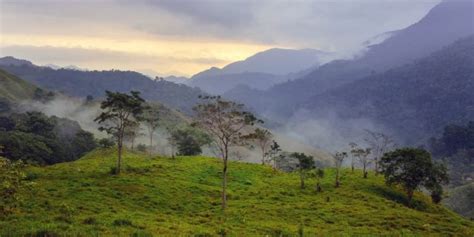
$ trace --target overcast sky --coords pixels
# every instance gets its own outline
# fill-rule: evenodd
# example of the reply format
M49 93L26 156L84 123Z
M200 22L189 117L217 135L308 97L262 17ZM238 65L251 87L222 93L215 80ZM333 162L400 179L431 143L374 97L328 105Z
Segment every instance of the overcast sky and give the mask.
M381 33L403 28L421 19L439 0L311 0L300 1L258 0L252 1L240 0L83 0L0 0L0 56L10 55L30 60L37 64L74 65L90 69L125 69L136 70L150 74L154 73L182 75L191 75L212 66L221 67L231 62L244 59L257 52L274 47L289 48L311 48L336 52L347 52L355 48L364 41Z

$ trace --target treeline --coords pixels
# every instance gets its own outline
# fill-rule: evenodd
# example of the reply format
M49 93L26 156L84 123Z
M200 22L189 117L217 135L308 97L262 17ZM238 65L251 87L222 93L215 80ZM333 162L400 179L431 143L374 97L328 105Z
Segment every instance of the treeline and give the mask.
M450 176L454 185L463 185L466 181L474 179L474 121L470 121L465 125L458 125L452 124L445 127L442 134L439 138L432 137L428 142L430 150L435 158L443 161L447 163L450 169Z
M26 112L28 113L14 114L0 117L0 155L11 160L22 160L29 163L44 165L76 160L86 153L97 147L93 134L83 130L77 122L70 120L53 116L49 117L40 112Z

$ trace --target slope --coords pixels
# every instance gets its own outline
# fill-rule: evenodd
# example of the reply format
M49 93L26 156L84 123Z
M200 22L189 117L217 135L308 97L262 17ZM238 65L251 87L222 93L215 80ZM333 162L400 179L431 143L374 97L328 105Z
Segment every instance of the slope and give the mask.
M314 180L308 180L309 187L305 190L299 190L297 174L290 174L273 171L270 167L236 162L230 162L229 191L229 207L226 212L225 222L220 206L220 160L198 157L181 157L174 159L157 157L151 158L135 153L126 153L124 161L126 172L120 176L111 176L108 171L115 163L115 152L98 149L78 161L41 168L30 168L28 176L35 184L31 194L24 193L25 200L16 214L7 217L0 221L0 235L45 235L52 236L56 234L79 235L124 236L128 235L141 236L157 235L164 236L188 235L215 236L226 233L231 236L242 235L246 236L267 235L283 236L296 235L302 232L306 235L381 235L398 236L402 235L439 236L454 235L471 237L474 232L474 224L441 206L432 205L427 197L419 193L415 195L417 209L411 209L403 205L404 196L397 190L386 187L380 178L362 179L360 172L352 174L348 171L342 172L342 187L333 189L334 172L330 169L322 182L323 193L315 193L313 189Z
M474 117L474 53L474 35L461 40L429 56L407 65L379 74L371 76L321 94L311 98L303 107L313 112L315 117L321 117L333 112L341 118L367 118L380 123L386 127L398 132L399 137L410 143L424 143L429 137L440 132L449 123L464 124Z

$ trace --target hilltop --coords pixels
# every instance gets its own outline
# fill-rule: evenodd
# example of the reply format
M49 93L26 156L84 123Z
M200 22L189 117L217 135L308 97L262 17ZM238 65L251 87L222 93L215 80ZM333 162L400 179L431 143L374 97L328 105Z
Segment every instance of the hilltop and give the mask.
M353 235L398 235L443 236L449 235L468 236L474 235L474 224L441 206L432 204L429 198L417 192L415 196L415 209L404 206L404 196L400 190L385 186L381 177L370 175L369 179L362 179L359 171L353 174L348 170L343 171L341 188L333 188L334 172L330 169L326 169L327 176L322 181L323 193L316 193L313 186L316 180L308 180L308 189L300 190L297 174L282 173L266 166L237 162L230 162L229 185L229 199L225 222L220 207L220 161L214 158L196 157L179 157L175 159L160 157L150 158L143 154L127 152L124 161L124 173L119 176L110 175L110 169L115 163L115 153L111 150L97 150L76 161L45 167L30 167L26 177L34 183L31 193L23 193L24 202L20 205L18 212L0 221L0 235L42 235L55 236L53 234L122 236L132 234L136 236L161 235L186 235L215 236L226 232L229 236L244 235L296 235L300 233L325 236L345 233Z

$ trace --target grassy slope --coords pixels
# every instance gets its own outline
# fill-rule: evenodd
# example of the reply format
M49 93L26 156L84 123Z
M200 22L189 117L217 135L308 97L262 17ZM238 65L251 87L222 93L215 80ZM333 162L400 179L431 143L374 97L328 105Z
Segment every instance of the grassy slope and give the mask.
M4 98L10 101L17 102L26 99L30 99L32 98L37 87L11 74L3 70L0 70L0 98Z
M220 162L216 159L199 157L163 158L150 159L138 154L127 153L124 162L127 169L121 176L109 176L110 167L115 164L115 154L111 151L95 151L78 161L41 168L30 168L29 175L36 183L32 193L20 208L19 212L0 221L0 236L11 234L15 235L40 231L46 231L71 235L127 235L131 234L178 235L204 234L215 235L224 227L230 236L274 234L297 235L300 228L308 235L360 234L415 235L423 236L456 234L460 236L472 236L474 232L473 223L440 206L432 205L427 197L415 194L418 210L406 208L402 203L404 196L399 192L385 187L381 178L362 179L360 173L352 174L348 171L343 171L341 188L337 189L332 188L334 174L331 169L323 182L324 191L318 194L313 191L314 180L309 180L307 189L301 192L297 175L281 173L260 165L232 162L230 166L229 191L230 195L229 207L226 213L227 219L224 225L220 207ZM117 220L129 220L131 224L122 221L122 225L112 223Z

